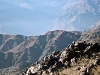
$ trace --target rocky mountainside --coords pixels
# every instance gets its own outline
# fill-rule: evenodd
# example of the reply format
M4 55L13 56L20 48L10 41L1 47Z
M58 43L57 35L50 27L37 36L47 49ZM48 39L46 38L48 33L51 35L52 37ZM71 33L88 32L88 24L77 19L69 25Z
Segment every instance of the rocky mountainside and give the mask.
M51 53L55 50L56 51L63 49L65 47L73 41L75 41L80 38L81 34L81 32L69 32L58 30L57 31L53 31L49 32L44 35L36 36L31 36L27 37L29 36L15 35L6 35L0 34L0 74L6 74L6 75L8 74L13 75L13 72L15 75L15 73L20 71L31 64L32 63L36 62L39 59L40 60L45 56Z
M82 31L82 35L79 40L82 41L87 41L93 43L100 43L100 24L99 24L95 26L94 26L88 30L87 30L83 32Z
M43 58L42 63L40 62L39 61L34 64L29 68L28 69L27 71L22 73L22 75L99 75L100 73L100 44L96 43L95 44L89 43L88 44L85 40L84 42L74 42L65 48L60 51L53 52L53 53Z
M70 75L99 75L100 73L100 43L99 39L100 35L100 25L97 25L93 27L88 30L84 31L81 36L76 42L71 42L73 43L67 46L61 50L59 51L55 51L52 53L42 58L40 62L40 60L35 63L25 71L24 70L23 75L32 75L30 74L37 75L67 75L65 74Z
M59 30L68 30L66 31L70 30L68 31L79 30L77 31L81 30L85 30L90 27L90 26L95 24L96 23L100 22L100 0L69 0L65 1L67 2L62 8L60 13L59 14L59 15L56 20L56 24L54 28L54 30L58 29Z

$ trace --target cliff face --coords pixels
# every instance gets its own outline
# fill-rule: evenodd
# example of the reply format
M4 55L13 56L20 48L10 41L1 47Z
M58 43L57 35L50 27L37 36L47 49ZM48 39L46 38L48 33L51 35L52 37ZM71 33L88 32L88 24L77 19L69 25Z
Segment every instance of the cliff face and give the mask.
M69 32L57 30L58 31L53 31L49 32L44 35L36 36L28 36L30 37L19 35L6 35L0 34L0 41L1 39L0 44L0 73L5 73L5 74L7 73L12 74L19 71L28 66L32 63L36 62L39 58L39 60L43 58L44 56L49 54L53 52L55 50L57 51L62 49L72 42L73 41L75 41L80 38L81 34L80 32Z

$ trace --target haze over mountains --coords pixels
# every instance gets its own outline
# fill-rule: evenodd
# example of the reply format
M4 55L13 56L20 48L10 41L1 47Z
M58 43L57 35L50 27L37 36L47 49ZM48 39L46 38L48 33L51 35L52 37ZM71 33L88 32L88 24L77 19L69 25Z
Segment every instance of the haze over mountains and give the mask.
M10 1L5 0L1 0L0 3L0 7L1 12L0 19L0 33L13 34L18 34L31 36L29 35L42 35L49 31L54 30L59 30L74 31L72 30L79 31L83 31L89 28L97 23L99 23L100 19L100 0L62 0L64 1L58 0L43 0L39 1L27 0L8 0Z
M41 59L45 56L52 53L54 51L59 51L68 46L68 44L70 44L74 41L80 40L83 41L88 41L94 43L92 42L96 43L96 42L100 43L99 38L100 32L99 34L100 29L100 25L95 28L89 30L82 33L80 32L68 32L60 30L52 31L48 32L44 35L36 36L28 36L30 37L19 35L6 35L0 34L0 40L3 40L1 41L0 42L0 60L1 58L0 63L0 73L3 74L13 74L17 73L27 67L31 64L35 62L39 59ZM98 40L94 41L95 39L99 39Z
M74 41L86 41L94 43L100 43L100 6L100 0L68 0L66 4L62 6L61 11L58 15L56 19L57 20L52 20L55 22L54 27L52 30L56 30L54 31L50 31L43 35L35 36L14 35L2 34L0 34L0 73L5 74L14 74L22 70L27 67L31 64L35 62L39 59L39 60L43 58L45 56L53 52L53 51L57 51L61 50L66 47ZM49 29L49 26L46 25L46 27L44 26L44 28L42 25L40 26L35 26L37 30L35 31L36 33L40 32L40 31L43 27L44 29L43 31L45 31L45 30L47 26ZM32 33L34 29L32 27L26 26L25 27L25 28L29 28L29 29ZM4 26L6 30L10 30L12 29L10 28L8 24L7 26ZM19 26L20 27L24 27L23 25ZM85 29L86 29L88 30L84 31ZM8 29L7 28L7 27L9 28L11 29ZM92 27L89 29L87 28ZM83 30L83 31L82 33L81 30ZM40 27L42 26L42 28ZM2 28L1 26L0 28ZM27 31L26 29L25 31ZM50 27L51 28L51 25ZM17 32L17 29L16 30Z
M56 31L56 29L63 30L70 30L68 31L79 30L77 31L83 30L83 31L90 28L91 26L97 24L95 23L99 23L100 25L100 0L68 0L68 2L63 6L61 11L57 19L56 20L55 24L56 24L54 28Z

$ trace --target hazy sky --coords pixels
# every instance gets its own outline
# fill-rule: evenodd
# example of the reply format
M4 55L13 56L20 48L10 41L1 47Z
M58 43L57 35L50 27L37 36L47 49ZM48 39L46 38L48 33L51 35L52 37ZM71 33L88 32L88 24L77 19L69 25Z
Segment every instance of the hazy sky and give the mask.
M53 1L52 2L47 0L0 0L0 29L1 33L14 34L32 35L34 35L43 34L47 32L45 31L52 30L53 26L53 20L55 19L58 12L59 10L60 12L60 8L58 7L59 3L58 4Z
M31 35L37 35L44 34L48 31L50 31L54 28L56 19L57 19L60 14L59 14L62 9L63 6L70 1L72 0L0 0L0 33L13 34Z

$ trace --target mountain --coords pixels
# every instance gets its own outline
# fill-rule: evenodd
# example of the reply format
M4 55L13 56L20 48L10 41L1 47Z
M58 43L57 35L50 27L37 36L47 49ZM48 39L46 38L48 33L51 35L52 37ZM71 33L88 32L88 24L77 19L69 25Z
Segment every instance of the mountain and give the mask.
M11 74L13 75L13 72L15 75L15 73L20 71L31 64L35 62L39 59L39 60L43 58L45 56L49 54L55 50L56 51L58 51L62 49L72 42L73 41L75 41L80 38L81 34L81 32L70 32L59 30L55 30L57 31L52 31L48 32L44 35L36 36L28 36L18 35L14 35L0 34L0 41L1 39L0 44L0 73L3 74Z
M81 41L86 41L92 43L100 43L100 25L99 24L95 26L94 26L88 30L87 30L83 32L82 31L82 36L78 39Z
M61 50L57 51L56 50L50 54L46 56L40 61L38 61L35 63L25 71L21 74L26 75L24 74L29 75L33 75L31 74L36 75L99 75L100 73L100 25L98 24L83 32L82 32L81 36L76 42L72 42L72 43L65 47ZM60 46L62 45L61 43Z
M35 63L25 71L22 73L28 75L34 74L37 75L66 75L64 74L73 75L99 75L100 73L100 25L98 24L83 32L82 33L80 37L76 42L72 42L72 44L70 44L62 49L63 50L56 51L56 50L52 53L46 56L40 61L38 61Z
M58 29L59 30L63 30L72 31L76 30L74 31L78 30L76 31L82 31L86 30L92 26L93 25L99 22L100 20L100 0L69 0L65 1L67 2L61 9L61 11L58 15L57 20L56 18L54 30Z

